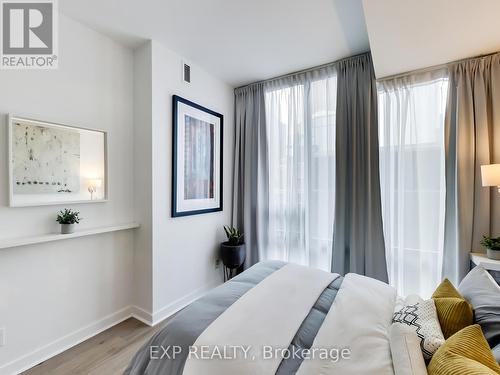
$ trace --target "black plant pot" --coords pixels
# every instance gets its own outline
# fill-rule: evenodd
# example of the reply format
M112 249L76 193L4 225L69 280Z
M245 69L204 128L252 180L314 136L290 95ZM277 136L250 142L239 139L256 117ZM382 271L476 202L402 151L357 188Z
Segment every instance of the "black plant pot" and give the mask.
M233 277L242 272L244 263L246 258L246 251L245 244L236 245L232 245L227 242L221 244L220 256L224 266L224 281L230 280Z
M235 269L240 268L244 264L246 256L246 251L245 244L236 245L232 245L227 242L223 242L225 243L221 243L221 259L225 267L231 269Z

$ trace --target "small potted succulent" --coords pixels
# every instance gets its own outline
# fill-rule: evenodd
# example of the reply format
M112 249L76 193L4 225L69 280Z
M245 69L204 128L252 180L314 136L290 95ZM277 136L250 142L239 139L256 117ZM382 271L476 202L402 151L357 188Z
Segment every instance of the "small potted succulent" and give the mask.
M224 226L224 230L226 234L228 241L221 243L221 259L225 267L230 270L235 271L241 267L245 263L246 253L245 245L243 239L243 234L237 228L226 226Z
M59 212L56 220L61 226L61 234L69 234L74 232L75 224L78 224L82 218L79 217L80 213L71 209L64 209Z
M479 243L485 247L487 251L487 255L489 259L500 260L500 237L495 237L497 238L487 236L483 236L483 240Z

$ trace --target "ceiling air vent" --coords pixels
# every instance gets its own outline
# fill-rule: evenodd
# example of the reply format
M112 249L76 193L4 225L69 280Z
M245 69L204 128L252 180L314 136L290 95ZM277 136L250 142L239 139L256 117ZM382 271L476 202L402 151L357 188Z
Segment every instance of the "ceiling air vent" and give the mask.
M188 64L184 63L183 66L183 78L184 82L189 83L191 82L191 68Z

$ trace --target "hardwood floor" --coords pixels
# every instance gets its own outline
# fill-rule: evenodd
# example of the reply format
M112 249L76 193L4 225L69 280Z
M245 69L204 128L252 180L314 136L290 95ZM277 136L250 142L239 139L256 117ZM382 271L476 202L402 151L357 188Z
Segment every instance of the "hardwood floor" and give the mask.
M42 363L22 373L24 375L113 375L121 375L138 349L156 332L162 328L168 320L165 321L155 327L150 327L135 319L131 318L123 322Z

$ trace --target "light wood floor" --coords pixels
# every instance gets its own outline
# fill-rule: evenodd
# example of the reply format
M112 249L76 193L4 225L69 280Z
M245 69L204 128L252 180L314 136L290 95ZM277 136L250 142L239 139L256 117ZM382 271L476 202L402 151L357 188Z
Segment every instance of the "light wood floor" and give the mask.
M155 327L150 327L135 319L131 318L48 360L21 374L24 375L116 375L121 375L138 349L156 332L163 327L167 320Z

